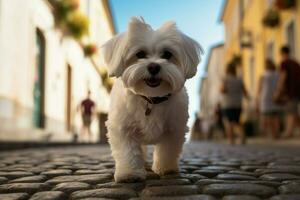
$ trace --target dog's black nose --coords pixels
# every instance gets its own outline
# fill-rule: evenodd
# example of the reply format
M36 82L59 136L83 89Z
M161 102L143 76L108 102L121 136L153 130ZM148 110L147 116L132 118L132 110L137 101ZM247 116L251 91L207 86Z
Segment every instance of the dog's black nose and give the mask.
M159 73L161 66L160 65L155 63L151 63L150 65L149 63L148 69L149 73L154 76L155 75Z

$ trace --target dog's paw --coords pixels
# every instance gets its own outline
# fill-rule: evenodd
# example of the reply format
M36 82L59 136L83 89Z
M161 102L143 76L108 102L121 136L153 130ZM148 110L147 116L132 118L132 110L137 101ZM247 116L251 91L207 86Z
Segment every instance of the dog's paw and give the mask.
M154 164L152 167L152 171L157 174L161 176L165 175L170 174L178 173L179 169L178 171L178 167L177 165L171 166L167 166L163 167L157 164Z
M121 183L125 183L140 182L145 180L146 178L146 171L144 170L134 170L136 171L126 172L120 172L116 171L114 175L114 178L116 182Z

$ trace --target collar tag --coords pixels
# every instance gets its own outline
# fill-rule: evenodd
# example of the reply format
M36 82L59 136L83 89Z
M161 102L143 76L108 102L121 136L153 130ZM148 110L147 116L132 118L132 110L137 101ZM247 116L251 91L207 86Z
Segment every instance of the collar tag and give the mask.
M161 97L150 97L142 96L141 94L141 97L147 101L145 113L145 116L149 116L151 114L153 106L155 105L153 104L158 104L168 100L171 95L172 94L168 94L168 95Z
M145 116L149 116L150 115L152 110L151 109L147 107L145 112Z

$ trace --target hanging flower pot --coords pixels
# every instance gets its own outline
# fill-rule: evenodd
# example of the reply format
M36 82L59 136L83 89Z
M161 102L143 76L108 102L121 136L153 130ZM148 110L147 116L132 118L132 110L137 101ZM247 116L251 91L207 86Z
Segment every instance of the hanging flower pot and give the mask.
M53 8L53 12L54 16L55 24L56 27L59 27L63 25L67 19L70 13L71 13L77 9L79 8L79 1L77 0L49 0L49 1Z
M230 62L231 63L235 66L241 65L242 61L242 59L241 55L235 54L234 54Z
M275 4L278 9L283 10L292 8L296 7L296 4L297 0L276 0Z
M278 11L273 9L269 9L271 10L268 10L264 18L263 19L263 24L267 27L274 28L278 26L280 22L280 16Z
M90 44L84 45L83 49L84 53L85 56L89 57L93 55L97 52L97 45L92 43Z
M67 18L65 25L65 33L79 40L80 39L85 35L87 35L89 31L89 21L87 17L79 11L74 11L76 12L72 12Z
M103 70L100 70L100 74L102 81L103 85L109 93L111 91L114 81L114 79L108 77L108 74L107 70L106 70L102 68L101 69Z

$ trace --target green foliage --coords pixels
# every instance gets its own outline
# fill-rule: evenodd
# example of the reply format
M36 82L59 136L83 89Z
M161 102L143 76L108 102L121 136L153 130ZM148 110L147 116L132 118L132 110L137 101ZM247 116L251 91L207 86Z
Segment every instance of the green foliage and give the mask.
M88 34L89 32L89 21L87 17L79 11L74 11L76 12L72 12L68 17L65 23L65 25L69 34L76 39L81 39L83 36Z
M83 36L88 34L89 32L89 21L87 17L81 12L79 10L79 1L77 0L49 0L49 1L53 8L53 12L55 21L55 27L61 30L66 36L70 36L78 40L80 40Z

